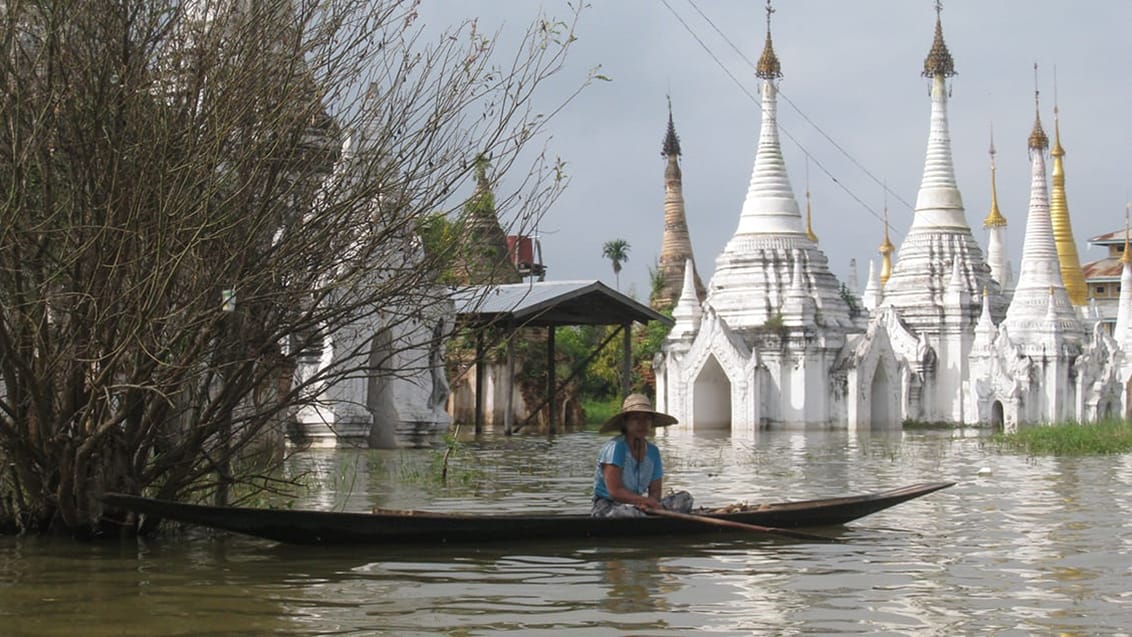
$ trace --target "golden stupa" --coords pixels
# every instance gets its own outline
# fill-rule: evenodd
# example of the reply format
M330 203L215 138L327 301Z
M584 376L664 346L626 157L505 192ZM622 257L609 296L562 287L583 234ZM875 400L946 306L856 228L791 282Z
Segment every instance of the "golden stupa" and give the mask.
M1066 154L1060 142L1059 111L1055 102L1054 112L1055 120L1055 135L1051 155L1053 159L1052 184L1050 195L1050 216L1063 282L1072 305L1081 306L1088 304L1086 284L1071 226L1065 188L1065 177L1062 158Z
M991 205L990 210L983 223L985 228L1003 227L1007 225L1007 221L1000 211L997 199L996 172L996 168L995 157L996 151L993 140L993 131L989 152L991 159Z
M882 288L886 284L890 277L892 272L892 262L891 255L895 249L889 237L888 226L889 228L887 204L884 210L884 236L883 241L878 248L878 252L882 255L882 263L879 277Z

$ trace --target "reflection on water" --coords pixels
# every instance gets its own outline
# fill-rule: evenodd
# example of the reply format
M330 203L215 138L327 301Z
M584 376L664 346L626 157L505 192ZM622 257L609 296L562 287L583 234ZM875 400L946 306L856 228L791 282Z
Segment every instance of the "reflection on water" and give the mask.
M601 564L602 574L601 583L606 591L603 607L610 611L617 613L630 613L669 610L666 595L679 589L678 581L673 577L669 567L662 565L659 558L654 556L636 557L625 557L610 555Z
M0 635L480 635L508 632L526 635L685 635L697 630L729 634L869 634L924 635L983 634L1123 634L1132 623L1132 596L1126 584L1132 565L1132 457L1030 458L998 454L974 431L857 435L844 432L760 432L757 439L661 436L670 488L691 490L701 505L832 496L942 479L956 480L957 486L850 524L840 535L844 544L809 544L776 537L735 535L421 547L298 547L198 532L145 543L83 545L39 539L0 538ZM436 453L426 450L313 452L297 459L290 471L307 472L320 487L294 504L298 507L366 511L375 506L487 512L588 511L594 454L604 437L581 433L552 439L530 438L468 440L451 458L447 485L435 480Z

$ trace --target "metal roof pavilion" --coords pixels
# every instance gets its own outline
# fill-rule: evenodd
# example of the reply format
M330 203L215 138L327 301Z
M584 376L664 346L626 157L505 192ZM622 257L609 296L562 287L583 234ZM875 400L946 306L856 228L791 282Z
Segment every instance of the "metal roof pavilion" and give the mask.
M671 327L673 320L598 281L531 282L512 284L473 286L458 294L456 300L457 319L469 325L480 326L495 323L510 323L517 326L616 325L633 322L646 323L657 320Z
M473 286L454 294L457 322L480 332L476 338L475 431L481 434L483 421L483 361L485 345L482 328L490 326L503 327L506 333L508 366L505 395L507 403L504 412L505 434L512 434L512 392L510 387L514 374L514 332L521 328L543 327L547 329L546 402L549 406L549 433L553 435L556 428L556 395L560 390L554 371L555 327L572 325L618 325L618 329L608 336L606 342L619 333L622 337L622 393L627 394L629 389L631 337L630 325L635 321L644 324L656 320L668 326L673 325L673 320L598 281L530 281L525 283Z

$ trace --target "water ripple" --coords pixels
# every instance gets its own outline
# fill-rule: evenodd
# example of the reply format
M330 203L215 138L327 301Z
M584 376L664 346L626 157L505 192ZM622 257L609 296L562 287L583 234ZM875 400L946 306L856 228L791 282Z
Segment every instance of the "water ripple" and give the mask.
M1132 456L1037 459L999 453L976 431L852 435L845 432L760 432L754 441L706 436L662 436L669 486L690 489L704 505L821 497L942 479L956 480L957 486L852 523L838 534L841 544L814 544L742 534L685 539L664 538L419 547L290 547L251 539L178 536L156 543L84 546L38 539L0 538L0 615L5 635L71 635L79 625L84 635L486 635L504 632L527 635L685 635L696 632L732 635L918 635L1128 634L1132 619L1132 523ZM470 440L455 454L450 470L462 479L442 484L420 477L436 456L432 450L318 453L296 458L295 472L308 471L326 481L325 489L295 506L365 511L375 506L485 512L587 510L594 452L605 437L575 433L551 440L532 438Z

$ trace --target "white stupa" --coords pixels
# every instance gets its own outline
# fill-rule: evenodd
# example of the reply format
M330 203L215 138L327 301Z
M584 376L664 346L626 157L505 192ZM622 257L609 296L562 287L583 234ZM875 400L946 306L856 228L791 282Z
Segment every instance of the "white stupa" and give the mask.
M677 324L668 337L657 371L658 404L686 426L698 429L728 427L733 431L753 431L756 427L783 425L824 426L844 421L844 408L830 395L830 371L849 333L860 332L847 302L811 227L802 217L790 183L780 145L777 118L777 81L782 77L781 66L772 46L769 9L765 47L757 65L756 76L762 80L762 122L752 174L735 233L717 258L697 329L690 329L696 317L688 305L693 297L688 282L674 313Z

